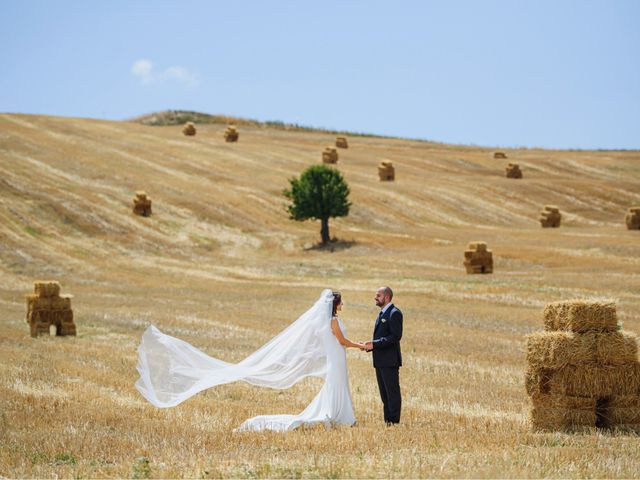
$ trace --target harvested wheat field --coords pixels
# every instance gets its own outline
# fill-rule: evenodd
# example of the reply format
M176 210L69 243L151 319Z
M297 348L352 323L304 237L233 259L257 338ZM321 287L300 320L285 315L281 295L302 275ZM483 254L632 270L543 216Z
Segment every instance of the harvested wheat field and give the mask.
M220 134L221 124L199 124L197 136L184 138L180 125L161 127L99 120L4 114L0 116L0 303L0 477L538 477L635 477L640 471L640 437L629 431L588 429L577 434L532 432L528 417L530 404L525 387L525 335L540 330L543 309L548 303L568 299L614 299L618 322L629 335L640 334L640 231L626 229L624 214L630 205L640 205L640 154L636 151L565 151L514 149L503 152L528 172L520 182L505 178L503 160L493 158L494 149L351 135L339 169L351 188L351 215L329 222L336 241L318 248L320 222L290 222L282 190L307 167L318 163L318 151L335 140L335 132L287 131L243 124L241 143L228 145ZM370 340L377 312L373 299L376 288L389 283L404 314L401 425L385 429L370 354L350 349L347 354L357 425L343 429L308 428L286 433L232 433L245 419L259 414L300 412L318 392L320 381L309 379L284 392L236 383L206 391L176 407L159 411L136 392L136 346L149 323L225 361L240 361L309 308L324 287L341 290L345 304L342 317L352 341ZM72 293L77 336L31 338L24 297L33 290L33 282L42 278L59 280L64 292ZM467 275L460 254L473 238L481 238L493 250L493 275ZM147 219L131 214L131 194L143 185L160 207ZM558 205L563 211L562 229L540 229L537 216L540 205ZM389 159L403 174L394 182L380 182L375 167L379 158Z

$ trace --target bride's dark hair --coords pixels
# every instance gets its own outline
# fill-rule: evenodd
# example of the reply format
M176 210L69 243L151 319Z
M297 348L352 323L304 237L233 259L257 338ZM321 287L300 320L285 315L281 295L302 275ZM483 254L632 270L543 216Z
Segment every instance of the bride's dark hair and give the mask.
M332 316L335 316L337 312L337 307L341 302L341 293L339 292L333 292L333 309Z

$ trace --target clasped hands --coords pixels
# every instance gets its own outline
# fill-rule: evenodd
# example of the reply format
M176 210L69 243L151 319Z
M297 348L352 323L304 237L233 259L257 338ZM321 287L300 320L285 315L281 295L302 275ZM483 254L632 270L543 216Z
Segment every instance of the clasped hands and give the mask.
M361 351L364 351L369 352L373 350L373 342L369 341L370 342L359 342L357 343L358 347Z

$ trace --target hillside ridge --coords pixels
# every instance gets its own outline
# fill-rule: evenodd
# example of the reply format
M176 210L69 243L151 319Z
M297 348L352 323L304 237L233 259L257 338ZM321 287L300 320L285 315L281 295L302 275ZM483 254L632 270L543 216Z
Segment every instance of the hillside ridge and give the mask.
M368 133L308 126L295 123L289 123L277 120L270 120L262 121L241 117L218 114L210 114L196 111L182 110L165 110L141 115L130 119L128 121L140 123L144 125L158 126L181 125L187 122L192 122L198 124L233 124L239 126L249 126L289 131L305 131L358 136L384 138L386 136Z

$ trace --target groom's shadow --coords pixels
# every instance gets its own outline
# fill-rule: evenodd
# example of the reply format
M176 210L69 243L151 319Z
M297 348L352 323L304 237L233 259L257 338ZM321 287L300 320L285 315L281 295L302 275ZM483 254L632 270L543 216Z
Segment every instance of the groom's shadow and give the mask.
M328 243L324 244L320 242L312 245L307 244L302 248L306 251L327 251L332 253L336 251L342 251L350 248L358 244L355 240L344 240L338 239L334 237Z

